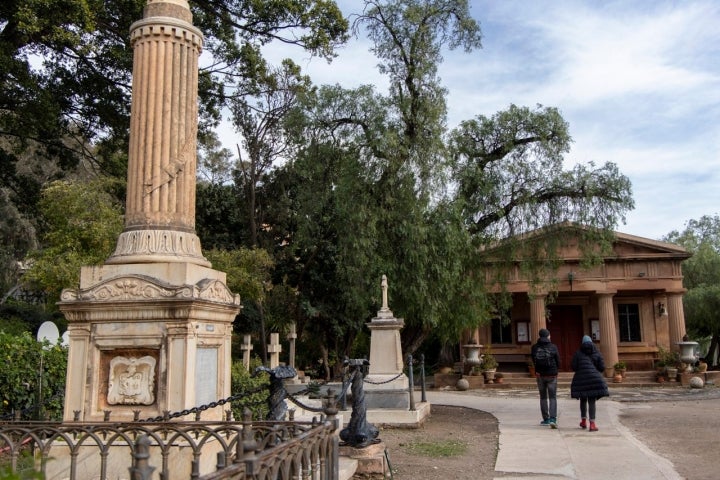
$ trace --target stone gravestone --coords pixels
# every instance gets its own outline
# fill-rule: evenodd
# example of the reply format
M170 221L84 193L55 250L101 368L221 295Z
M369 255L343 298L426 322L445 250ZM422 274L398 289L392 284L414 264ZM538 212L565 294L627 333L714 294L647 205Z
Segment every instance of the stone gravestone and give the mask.
M387 278L384 274L381 281L382 297L382 305L376 316L367 325L371 332L369 368L369 373L365 380L366 403L369 409L381 408L394 409L408 409L410 404L409 397L409 380L403 371L404 365L400 339L400 331L404 325L403 319L395 318L388 305L388 283Z

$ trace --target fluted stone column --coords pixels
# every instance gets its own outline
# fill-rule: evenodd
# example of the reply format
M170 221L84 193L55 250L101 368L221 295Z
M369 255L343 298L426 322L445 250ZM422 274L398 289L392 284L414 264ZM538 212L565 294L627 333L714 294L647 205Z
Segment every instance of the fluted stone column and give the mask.
M682 299L684 293L673 293L667 292L667 309L669 325L670 346L671 350L679 351L679 347L676 343L683 341L683 337L686 333L686 329Z
M599 293L598 296L599 321L600 325L600 350L604 358L605 364L605 376L610 377L613 373L613 366L618 360L618 346L613 303L614 292L612 293Z
M536 342L539 336L540 329L547 328L546 323L545 300L545 294L535 294L530 296L530 328L529 337L531 342Z
M200 31L192 25L192 17L186 0L148 0L143 19L131 25L131 43L134 53L129 158L125 224L125 228L118 240L116 250L106 263L113 264L164 262L187 262L205 266L211 265L202 255L200 243L195 231L196 144L198 117L198 59L201 52L203 37Z

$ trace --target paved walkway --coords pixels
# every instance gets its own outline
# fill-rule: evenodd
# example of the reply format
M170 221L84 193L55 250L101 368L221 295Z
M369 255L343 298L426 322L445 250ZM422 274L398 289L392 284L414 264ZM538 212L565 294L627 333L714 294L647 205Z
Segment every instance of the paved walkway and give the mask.
M555 430L540 425L539 398L535 390L495 390L485 389L464 392L450 391L429 391L427 395L429 403L473 408L493 414L499 421L499 450L495 468L497 479L531 479L626 480L682 480L670 462L657 455L636 438L617 420L624 402L655 400L677 400L681 398L720 397L720 389L692 391L684 388L664 389L644 389L615 389L611 391L612 399L603 399L598 402L597 419L599 431L591 433L579 428L579 401L570 399L569 389L559 389L558 394L559 429Z

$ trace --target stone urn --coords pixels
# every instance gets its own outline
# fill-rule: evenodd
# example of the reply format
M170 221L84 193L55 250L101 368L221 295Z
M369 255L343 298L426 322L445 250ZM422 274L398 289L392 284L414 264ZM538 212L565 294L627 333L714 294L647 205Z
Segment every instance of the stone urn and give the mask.
M465 358L464 363L472 367L482 365L482 356L479 354L484 345L473 343L471 344L462 345L465 350Z
M683 363L687 365L685 372L689 373L693 371L693 366L698 360L699 356L697 353L698 342L692 341L684 341L676 343L680 348L680 359Z

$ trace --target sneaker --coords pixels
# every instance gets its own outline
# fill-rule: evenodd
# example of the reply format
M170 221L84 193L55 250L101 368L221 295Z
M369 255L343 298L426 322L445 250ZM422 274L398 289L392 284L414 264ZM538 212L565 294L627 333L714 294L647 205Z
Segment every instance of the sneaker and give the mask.
M550 418L548 418L541 421L540 424L541 425L545 426L550 425Z
M557 422L555 417L551 417L550 419L549 417L549 424L552 429L557 429L558 427Z
M585 418L582 418L580 424L579 423L580 428L585 429L587 428L587 423Z
M589 427L589 431L592 432L598 431L598 429L594 421L590 421Z

